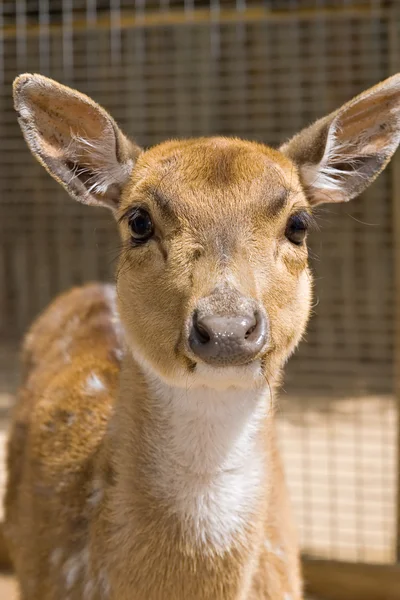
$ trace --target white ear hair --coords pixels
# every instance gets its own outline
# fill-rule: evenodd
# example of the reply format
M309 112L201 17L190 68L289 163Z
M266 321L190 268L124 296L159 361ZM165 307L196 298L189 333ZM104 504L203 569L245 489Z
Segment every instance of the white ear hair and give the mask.
M342 193L346 186L346 180L352 172L356 173L359 162L359 155L354 147L352 154L351 144L340 143L337 139L337 132L333 124L328 132L324 154L320 162L316 164L304 164L300 168L304 185L310 190L319 190L320 195L326 190L327 197L330 194L332 198L326 197L326 201L334 200L337 193L338 201L342 200ZM350 197L346 197L345 200L350 200ZM365 174L364 179L368 178Z
M89 139L79 135L75 135L71 131L71 153L75 158L76 169L72 176L77 177L89 176L85 183L88 189L89 194L100 195L106 195L107 191L112 186L116 185L122 187L133 168L134 164L134 160L130 158L123 164L116 162L114 157L109 151L105 145L101 143L101 139ZM90 163L85 163L83 158L81 162L79 158L88 154L90 154ZM84 152L79 151L84 148Z

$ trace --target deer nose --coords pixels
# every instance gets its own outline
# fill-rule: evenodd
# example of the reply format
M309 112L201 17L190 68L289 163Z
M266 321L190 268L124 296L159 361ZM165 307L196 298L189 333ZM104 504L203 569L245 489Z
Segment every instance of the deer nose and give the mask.
M245 364L255 358L266 343L268 330L266 317L259 311L249 314L230 316L203 315L200 317L196 311L193 315L189 338L189 342L192 352L203 361L210 364L222 366L232 366Z

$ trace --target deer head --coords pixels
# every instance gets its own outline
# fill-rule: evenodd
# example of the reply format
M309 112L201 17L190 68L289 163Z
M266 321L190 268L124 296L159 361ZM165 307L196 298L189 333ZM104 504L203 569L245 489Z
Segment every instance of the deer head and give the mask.
M40 75L25 74L17 78L14 85L15 104L23 134L34 155L72 197L83 203L110 207L119 226L122 243L117 279L119 309L127 340L136 359L153 375L182 387L190 385L257 387L274 378L299 341L305 329L310 310L313 283L307 263L307 231L312 223L312 207L321 202L345 202L357 196L383 170L400 141L400 75L393 76L353 99L337 111L310 126L277 150L262 144L219 137L168 141L145 151L127 139L107 112L88 97Z

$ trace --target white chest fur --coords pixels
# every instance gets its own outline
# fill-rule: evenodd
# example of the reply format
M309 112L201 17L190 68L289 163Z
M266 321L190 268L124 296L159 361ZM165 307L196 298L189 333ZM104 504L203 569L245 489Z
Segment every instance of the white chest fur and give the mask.
M256 390L230 389L218 391L204 387L184 389L153 382L151 386L154 393L154 411L157 415L157 426L146 434L152 439L153 457L148 475L153 491L181 521L191 542L215 552L227 551L234 542L238 543L245 534L246 527L256 507L262 487L265 481L266 459L259 432L268 411L270 399L266 389Z

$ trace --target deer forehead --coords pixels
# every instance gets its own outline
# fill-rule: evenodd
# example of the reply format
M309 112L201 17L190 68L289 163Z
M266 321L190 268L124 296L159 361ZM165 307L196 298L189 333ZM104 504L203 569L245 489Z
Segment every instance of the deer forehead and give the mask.
M226 138L205 138L191 140L166 142L143 153L139 159L130 184L121 204L121 210L125 211L144 198L151 202L155 200L168 216L192 220L193 225L201 226L202 219L208 222L216 218L237 218L242 212L250 209L254 214L258 211L272 216L290 206L299 195L301 188L296 170L292 162L278 151L258 143Z

